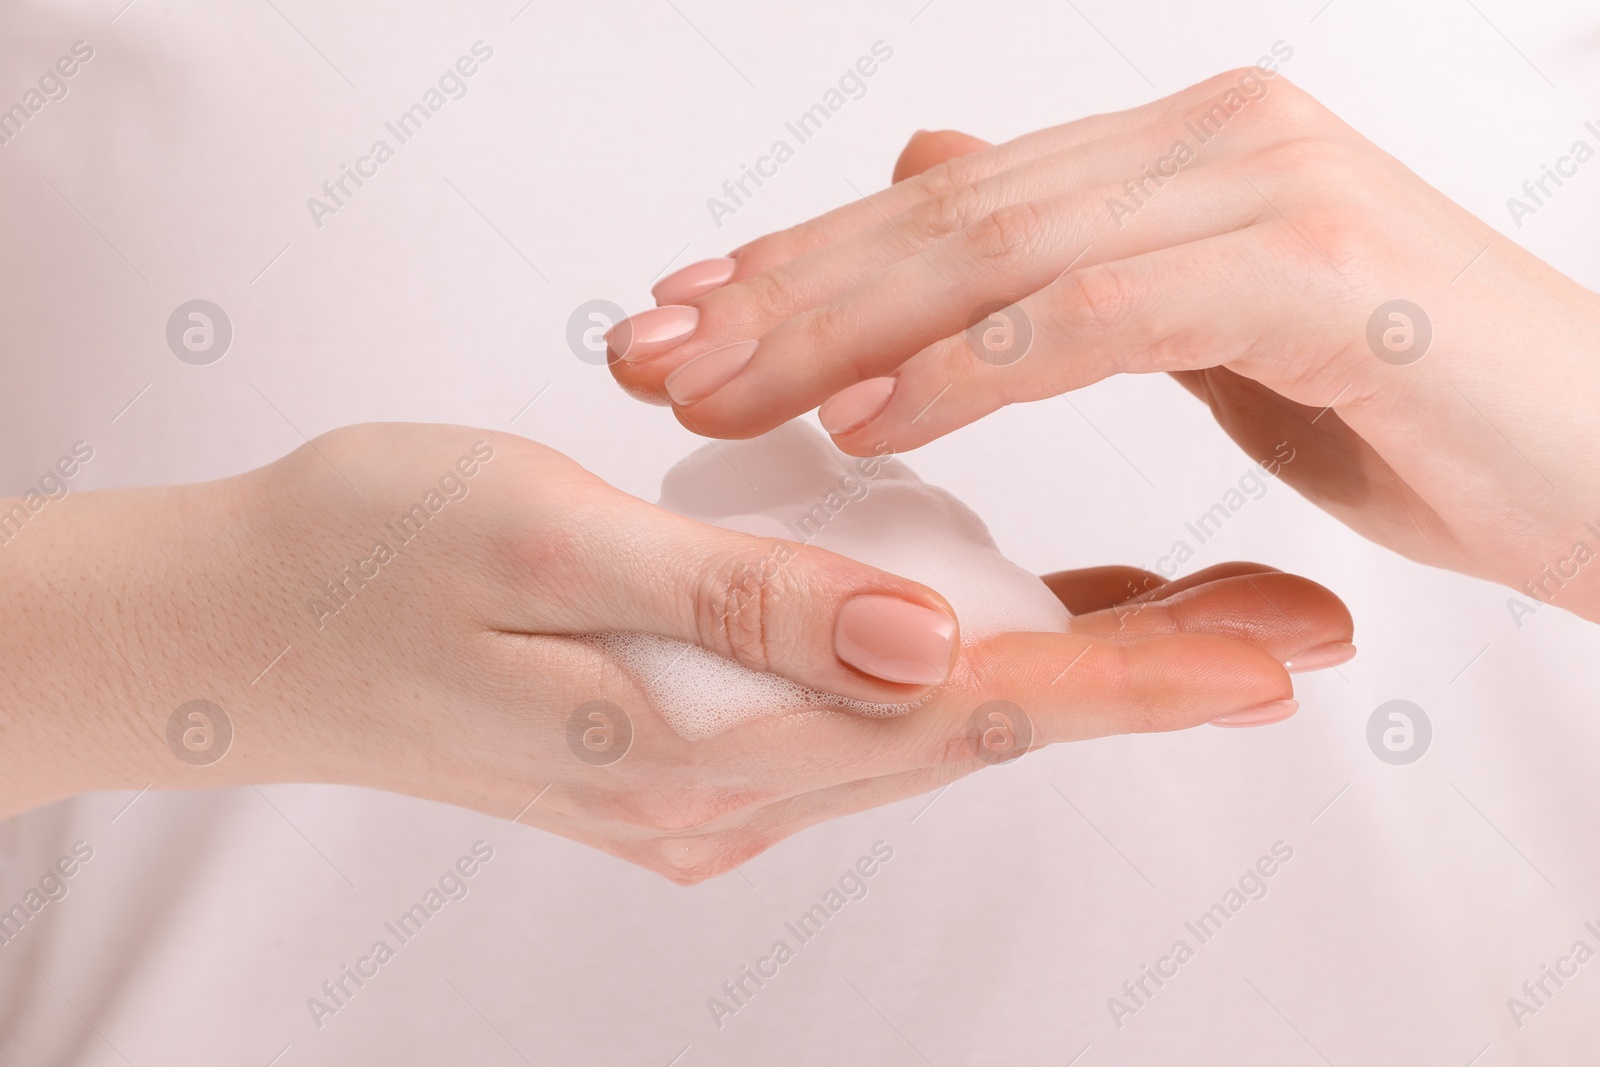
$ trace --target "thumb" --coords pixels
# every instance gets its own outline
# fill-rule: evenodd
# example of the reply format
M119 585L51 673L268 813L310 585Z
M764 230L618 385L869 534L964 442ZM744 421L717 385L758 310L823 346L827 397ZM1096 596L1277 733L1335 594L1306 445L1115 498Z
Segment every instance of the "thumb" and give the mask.
M898 158L894 169L892 181L897 183L956 157L974 154L992 146L988 142L958 131L919 131L914 133Z
M709 526L617 492L600 508L589 514L561 569L561 616L553 630L570 633L618 631L645 632L693 643L756 670L773 672L812 688L865 701L892 703L910 702L947 679L960 649L958 625L953 610L941 596L924 586L827 551L780 538L763 538Z

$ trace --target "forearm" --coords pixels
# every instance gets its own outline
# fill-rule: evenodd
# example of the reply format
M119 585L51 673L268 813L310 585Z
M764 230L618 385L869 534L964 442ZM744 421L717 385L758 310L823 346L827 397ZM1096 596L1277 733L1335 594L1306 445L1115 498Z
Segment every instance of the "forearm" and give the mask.
M0 619L0 817L83 791L173 785L180 772L194 770L175 756L166 743L166 721L182 702L208 694L194 684L206 636L192 583L200 572L185 543L205 536L216 503L205 486L73 494L30 510L26 500L0 502L0 595L8 609Z

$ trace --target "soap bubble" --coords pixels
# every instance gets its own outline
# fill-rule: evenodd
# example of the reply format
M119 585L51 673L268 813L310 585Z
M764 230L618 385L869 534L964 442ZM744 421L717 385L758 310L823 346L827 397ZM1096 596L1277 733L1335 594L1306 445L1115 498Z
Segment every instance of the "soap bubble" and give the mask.
M759 437L704 446L673 467L662 480L661 508L779 545L807 544L936 588L954 608L966 645L1008 632L1065 633L1070 629L1070 612L1037 576L1003 557L980 518L948 492L922 481L901 461L881 454L860 458L842 454L823 434L799 419ZM614 633L583 638L637 683L653 713L683 738L696 741L761 716L827 709L879 718L906 714L932 697L901 704L873 703L818 691L776 674L753 670L704 648L654 634Z

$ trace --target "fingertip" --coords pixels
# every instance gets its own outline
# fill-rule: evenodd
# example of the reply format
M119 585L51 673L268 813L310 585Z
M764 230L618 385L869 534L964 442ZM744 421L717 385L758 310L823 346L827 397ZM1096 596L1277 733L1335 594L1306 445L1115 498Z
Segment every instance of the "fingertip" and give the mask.
M960 649L959 625L953 613L895 596L869 593L852 597L839 606L834 633L835 653L843 663L876 679L898 685L925 687L943 684L949 677Z
M847 455L863 459L883 459L897 455L910 450L892 445L885 437L874 434L865 434L858 431L848 431L836 435L830 434L834 446Z
M1232 712L1211 720L1209 725L1227 728L1243 728L1270 725L1283 721L1293 716L1299 708L1299 701L1292 699L1280 699Z
M732 279L737 267L737 262L731 255L697 261L666 275L653 286L651 292L658 305L681 305L686 304L726 284Z
M631 398L653 406L668 407L671 402L662 385L663 376L660 368L647 364L631 364L614 358L609 361L608 366L614 381Z
M1318 645L1288 658L1284 663L1285 668L1290 674L1305 673L1338 667L1354 658L1358 650L1353 643L1346 641L1335 641Z
M836 393L821 404L818 410L818 418L824 430L833 436L851 433L863 427L877 416L888 406L897 385L897 379L891 375L858 382Z
M664 305L635 314L613 325L604 335L609 363L614 359L631 363L648 361L674 348L693 335L699 324L699 312L697 308L685 305Z

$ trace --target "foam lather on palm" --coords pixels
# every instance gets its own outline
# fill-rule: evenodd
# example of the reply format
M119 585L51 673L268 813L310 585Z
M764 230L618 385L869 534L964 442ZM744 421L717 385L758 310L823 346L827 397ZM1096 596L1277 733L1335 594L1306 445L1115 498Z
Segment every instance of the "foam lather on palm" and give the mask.
M1067 632L1071 615L1040 579L1003 557L980 517L948 492L923 482L906 464L895 458L846 456L808 425L796 420L753 440L712 443L695 451L672 468L663 479L660 505L676 514L774 541L764 566L741 577L730 590L725 611L738 612L789 559L788 542L807 543L930 586L943 594L957 614L964 643L1011 631ZM645 634L611 634L596 639L638 681L671 727L687 739L706 737L754 717L805 707L845 708L868 714L894 714L916 706L873 704L817 692L773 674L757 672L696 646Z

